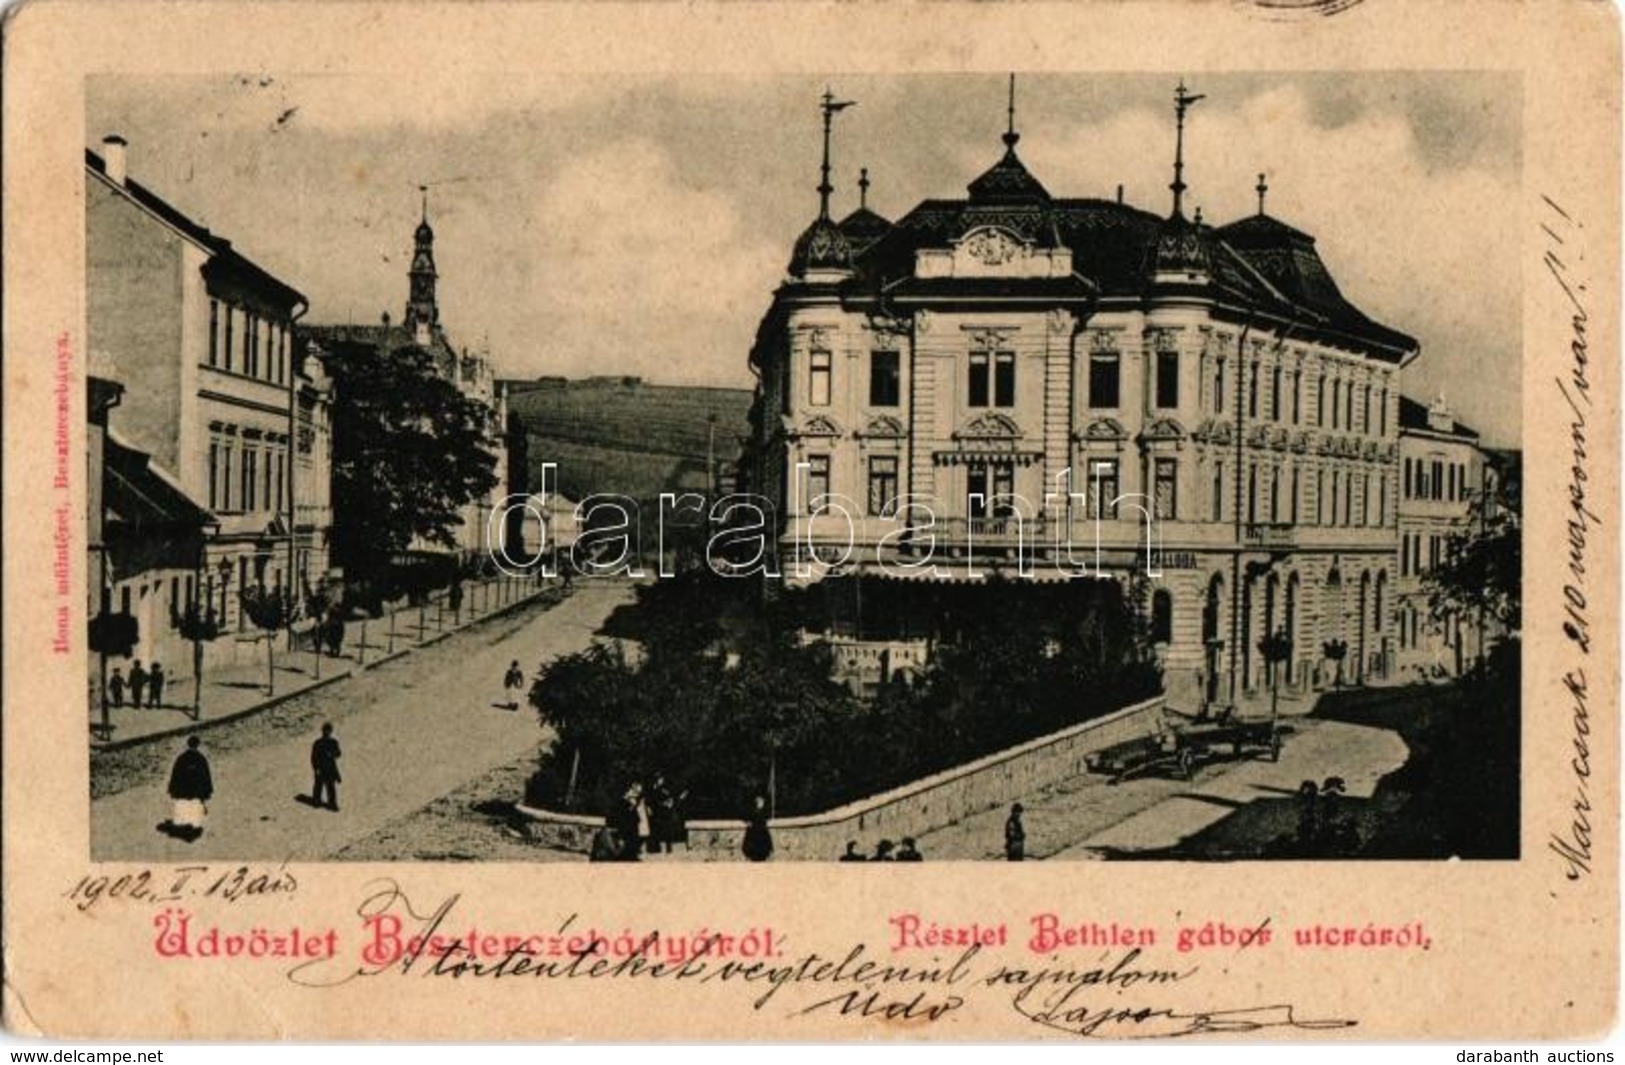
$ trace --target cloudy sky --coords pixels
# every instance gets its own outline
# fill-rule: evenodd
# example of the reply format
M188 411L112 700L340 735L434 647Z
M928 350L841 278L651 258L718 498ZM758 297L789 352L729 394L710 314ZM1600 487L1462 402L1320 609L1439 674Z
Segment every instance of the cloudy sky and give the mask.
M822 76L557 77L469 74L430 81L270 73L239 77L98 77L88 84L86 143L116 131L130 140L130 173L309 296L312 322L372 321L402 312L420 185L427 184L440 274L441 319L458 343L488 347L503 375L626 373L661 382L748 385L747 347L797 236L815 214ZM1341 74L1192 76L1191 88L1207 96L1191 110L1186 155L1189 202L1217 223L1254 211L1256 174L1268 174L1270 213L1310 233L1346 295L1371 316L1420 338L1423 348L1405 389L1424 400L1439 392L1493 444L1520 439L1519 81L1503 74ZM896 218L925 197L956 196L1002 152L1006 79L979 75L840 76L830 79L838 95L858 102L836 120L836 214L855 208L858 166L871 168L871 207ZM1173 135L1170 76L1019 74L1020 155L1054 195L1111 197L1121 182L1131 203L1162 213L1168 209Z

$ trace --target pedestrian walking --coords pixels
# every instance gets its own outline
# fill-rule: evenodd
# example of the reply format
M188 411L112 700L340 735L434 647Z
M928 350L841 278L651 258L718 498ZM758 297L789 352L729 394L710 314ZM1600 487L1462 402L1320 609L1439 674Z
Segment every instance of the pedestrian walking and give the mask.
M847 841L845 850L838 860L841 862L864 862L867 860L865 856L858 852L858 843L854 840Z
M870 861L877 862L891 862L895 860L893 853L895 845L890 839L883 838L877 843L875 853Z
M917 848L916 841L911 837L905 837L896 855L896 862L923 862L923 857Z
M209 763L200 750L201 740L194 734L187 739L186 749L177 758L173 766L168 786L168 793L173 802L172 816L166 827L171 833L188 842L193 842L203 834L207 812L207 803L213 796L213 787Z
M1025 833L1022 821L1023 807L1018 801L1012 805L1010 814L1005 824L1005 853L1008 861L1024 861Z
M524 685L525 676L517 660L513 660L503 676L503 700L501 705L511 710L518 710L520 703L520 698L519 694Z
M148 675L146 671L142 666L140 660L135 660L132 666L129 677L132 706L136 708L142 707Z
M149 707L158 708L162 706L162 697L166 678L160 663L154 662L148 677L149 695Z
M341 754L340 746L333 734L333 726L329 723L324 723L321 728L321 736L313 744L311 752L311 764L314 780L311 799L314 805L323 806L332 811L339 811L336 789L341 780L338 764Z
M773 845L767 817L766 800L759 795L754 798L753 810L748 822L742 841L742 852L745 858L754 862L766 861L772 856Z
M114 708L123 708L126 682L120 669L115 667L112 676L107 683L107 689L110 705Z

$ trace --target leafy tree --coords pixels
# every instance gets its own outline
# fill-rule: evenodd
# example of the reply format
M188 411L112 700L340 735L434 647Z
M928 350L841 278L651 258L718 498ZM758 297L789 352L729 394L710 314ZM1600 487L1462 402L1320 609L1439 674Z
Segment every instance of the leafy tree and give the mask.
M261 585L244 588L240 594L241 605L244 612L255 626L266 633L267 659L267 695L274 695L274 653L275 635L291 624L297 615L299 604L298 598L292 591L277 587L269 590Z
M379 580L387 573L390 559L419 538L452 547L463 506L487 494L497 483L486 408L476 400L463 396L452 382L438 373L433 353L414 344L387 349L369 343L342 342L328 364L335 382L333 451L334 552L352 578Z
M1517 633L1521 626L1521 525L1517 512L1500 501L1487 507L1481 499L1471 507L1467 526L1450 537L1441 563L1426 574L1423 584L1434 619L1449 614L1465 615L1495 622L1505 633Z

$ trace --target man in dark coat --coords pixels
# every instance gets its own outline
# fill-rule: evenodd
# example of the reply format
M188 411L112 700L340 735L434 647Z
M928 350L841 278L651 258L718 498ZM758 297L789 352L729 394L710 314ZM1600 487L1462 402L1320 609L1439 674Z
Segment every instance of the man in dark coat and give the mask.
M107 688L110 704L114 709L123 707L126 682L119 668L115 667L112 676L107 683Z
M321 729L321 737L314 742L311 751L311 764L314 775L312 802L318 806L326 806L329 810L337 811L336 785L342 781L337 764L341 754L339 742L333 737L333 726L329 723L324 723ZM324 792L328 800L323 802Z
M144 697L148 674L139 660L135 660L129 675L129 682L133 708L140 709L144 704Z
M1012 805L1010 814L1005 825L1005 848L1006 856L1009 861L1024 861L1025 833L1021 818L1024 808L1020 802Z
M165 676L161 664L154 662L148 678L149 690L149 707L158 708L162 706L162 696L165 683Z
M168 794L174 802L174 812L170 824L175 835L190 842L201 837L206 809L205 804L213 795L212 778L208 761L199 749L201 745L200 738L193 734L187 741L187 749L175 760L168 786Z

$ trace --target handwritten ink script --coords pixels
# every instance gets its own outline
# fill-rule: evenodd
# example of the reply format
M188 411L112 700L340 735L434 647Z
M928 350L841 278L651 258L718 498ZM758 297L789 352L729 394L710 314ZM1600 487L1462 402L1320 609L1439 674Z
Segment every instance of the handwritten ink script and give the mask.
M1174 929L1120 929L1064 919L1053 913L1031 915L1023 934L1012 935L1012 921L992 919L965 926L931 925L915 913L891 917L889 934L833 950L797 951L777 928L610 931L573 914L542 929L518 932L485 927L462 913L459 894L422 907L395 881L380 881L357 908L358 926L352 930L236 928L194 924L184 911L166 910L155 917L155 950L179 963L222 954L230 943L247 955L256 942L273 956L295 959L284 975L298 987L325 988L382 976L486 984L519 980L618 981L663 985L738 987L743 1008L793 1016L924 1024L942 1021L976 1003L1007 1009L1042 1030L1083 1038L1146 1039L1290 1029L1315 1032L1355 1027L1354 1019L1322 1016L1287 1002L1256 1000L1257 992L1228 989L1223 972L1237 951L1349 948L1428 949L1432 942L1419 921L1393 927L1312 925L1275 936L1269 917L1241 925L1217 921ZM1197 957L1225 958L1205 972ZM1210 995L1220 1003L1197 1006Z
M1589 375L1587 285L1583 279L1582 224L1553 199L1544 196L1541 227L1547 239L1542 263L1565 299L1566 371L1553 379L1569 414L1569 458L1566 510L1566 579L1564 583L1562 632L1577 659L1562 677L1571 726L1571 750L1567 769L1573 785L1564 827L1548 834L1548 848L1558 856L1565 879L1574 882L1590 874L1594 863L1591 788L1591 750L1593 723L1589 710L1587 663L1591 649L1590 588L1587 569L1591 537L1601 523L1589 500L1593 400Z

